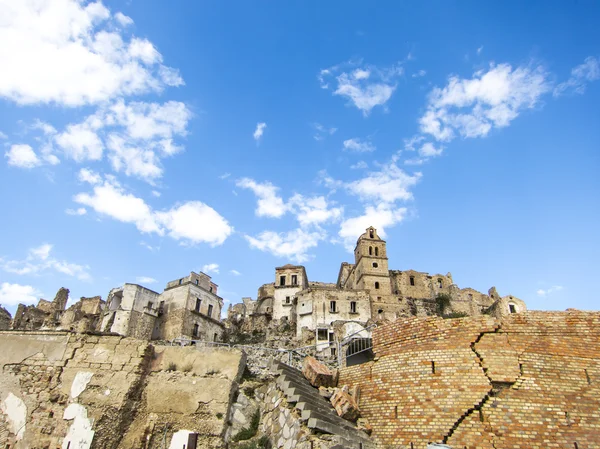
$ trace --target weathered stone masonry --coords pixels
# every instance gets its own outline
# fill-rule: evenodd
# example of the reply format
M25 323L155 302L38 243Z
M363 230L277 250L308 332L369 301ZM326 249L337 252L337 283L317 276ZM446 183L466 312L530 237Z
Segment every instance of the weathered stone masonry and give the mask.
M382 448L414 447L425 448L428 442L445 442L455 448L507 449L512 448L597 448L600 441L600 330L600 312L568 312L530 312L508 316L500 321L485 317L446 320L438 318L406 319L376 329L373 333L375 361L342 369L339 383L362 386L360 408L373 427L373 436Z

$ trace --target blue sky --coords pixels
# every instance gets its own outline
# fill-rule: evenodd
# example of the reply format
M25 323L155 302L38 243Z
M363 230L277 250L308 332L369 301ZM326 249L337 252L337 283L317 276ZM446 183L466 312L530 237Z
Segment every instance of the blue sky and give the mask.
M46 0L41 2L0 0L0 194L3 223L0 239L0 302L13 312L18 302L35 303L39 297L51 299L59 286L69 287L72 297L106 295L111 287L134 281L161 292L166 282L201 269L211 275L228 303L255 296L259 285L273 280L275 265L303 263L311 280L335 282L341 261L352 261L352 245L368 225L375 225L386 238L391 269L451 273L457 285L485 291L491 286L524 299L531 309L599 309L591 290L599 269L600 171L600 5L596 2L377 2L199 2Z

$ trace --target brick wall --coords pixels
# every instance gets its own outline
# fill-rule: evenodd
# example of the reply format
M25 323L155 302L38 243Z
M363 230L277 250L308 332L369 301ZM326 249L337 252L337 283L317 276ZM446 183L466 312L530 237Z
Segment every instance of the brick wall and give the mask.
M499 322L487 317L446 320L439 318L414 318L398 321L376 329L373 334L375 360L367 364L341 369L340 383L361 386L362 392L360 408L374 428L373 436L382 447L405 447L425 448L428 442L445 442L454 448L588 448L597 447L600 440L600 387L600 312L530 312L512 315Z

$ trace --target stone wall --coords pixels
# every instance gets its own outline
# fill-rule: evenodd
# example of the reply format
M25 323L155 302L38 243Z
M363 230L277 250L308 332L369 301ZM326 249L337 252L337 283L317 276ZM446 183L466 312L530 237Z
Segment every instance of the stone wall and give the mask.
M200 447L221 447L226 422L218 416L227 416L229 404L244 366L244 355L239 351L198 350L179 347L153 347L146 341L114 336L83 335L64 332L0 332L0 408L0 447L15 449L115 449L162 449L162 442L185 440L190 433L198 433Z
M443 442L457 448L507 449L512 448L593 448L600 439L599 389L600 371L600 312L568 312L531 312L512 314L499 321L487 316L456 319L426 318L405 319L376 329L373 333L375 361L342 369L340 373L340 383L361 386L360 409L373 427L373 435L381 447L404 447L425 448L428 442Z

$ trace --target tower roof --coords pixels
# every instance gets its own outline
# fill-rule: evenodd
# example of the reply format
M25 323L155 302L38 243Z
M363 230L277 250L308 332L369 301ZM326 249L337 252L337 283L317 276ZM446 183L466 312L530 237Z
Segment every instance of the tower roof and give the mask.
M359 237L357 241L357 245L362 240L373 240L382 241L382 239L378 236L376 228L372 226L369 227L365 229L367 230L360 236Z

